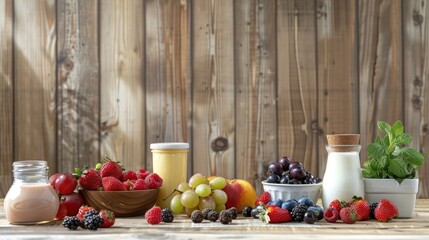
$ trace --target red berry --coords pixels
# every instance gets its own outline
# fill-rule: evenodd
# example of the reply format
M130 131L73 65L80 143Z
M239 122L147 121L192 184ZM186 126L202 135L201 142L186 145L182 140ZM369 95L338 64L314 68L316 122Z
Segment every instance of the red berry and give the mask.
M163 180L158 174L154 173L150 173L144 180L149 190L150 189L157 189L161 187L163 183Z
M59 208L55 218L58 220L62 220L66 217L64 216L67 216L67 207L61 202L59 206Z
M84 205L80 207L78 211L78 214L75 216L77 217L81 220L85 219L84 218L85 213L91 210L95 210L94 208L89 206Z
M126 170L123 174L123 181L132 180L136 180L137 178L137 176L135 172L128 170L127 172Z
M132 190L144 190L148 189L148 185L146 184L145 180L141 179L137 179L135 182L133 188L132 186Z
M374 214L377 220L382 222L386 222L395 217L398 215L398 210L396 206L390 201L386 199L381 199L374 211Z
M352 201L349 204L351 207L355 209L357 216L357 220L360 221L368 220L370 216L370 204L364 199L363 198L354 196Z
M336 208L332 207L324 211L324 218L327 222L334 223L338 220L339 216L339 213Z
M55 182L57 178L61 175L63 174L61 173L56 173L52 175L49 179L50 184L55 190Z
M67 210L67 216L76 216L78 212L80 207L84 204L84 200L83 199L79 193L73 192L73 193L66 195L61 196L62 205L63 204L66 206Z
M332 203L330 203L328 208L329 208L333 207L337 209L337 210L339 214L340 210L344 207L347 207L348 205L348 203L342 200L339 199L335 199L330 202Z
M115 222L115 216L113 212L108 210L101 210L99 213L103 220L103 224L100 225L101 228L107 228L113 226Z
M138 170L137 169L136 174L137 178L141 179L145 179L150 173L150 172L145 170L145 169L142 168Z
M292 220L292 216L289 212L288 210L281 208L277 206L267 206L267 207L264 214L260 216L261 220L262 220L268 223L283 223L288 222Z
M75 190L77 185L77 181L75 177L71 174L69 173L59 175L55 181L55 188L60 194L64 195L71 194Z
M132 190L133 186L136 181L137 180L126 180L128 181L124 181L122 182L126 189L127 190Z
M107 191L125 191L127 190L123 183L116 178L112 176L108 176L110 177L103 177L102 180L102 185L104 190Z
M101 181L101 177L99 173L96 170L92 169L86 169L79 178L79 183L82 188L88 190L98 190L102 185Z
M145 213L145 218L149 224L158 224L162 221L161 208L157 206L154 206Z
M107 157L106 156L106 161L102 166L100 170L100 175L102 178L110 176L114 177L120 180L122 180L123 175L122 172L122 168L118 163L118 162L113 161Z
M356 223L357 219L357 215L355 209L351 207L345 207L341 209L340 213L340 217L343 222L348 224L352 224Z
M262 194L257 197L255 202L255 206L261 205L265 205L269 203L271 200L271 196L269 192L263 192Z

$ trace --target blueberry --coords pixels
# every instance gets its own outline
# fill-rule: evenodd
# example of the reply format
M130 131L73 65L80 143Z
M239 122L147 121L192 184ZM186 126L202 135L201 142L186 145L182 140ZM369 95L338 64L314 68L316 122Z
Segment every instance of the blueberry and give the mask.
M297 179L293 179L289 181L289 184L301 184L301 182Z
M262 206L257 206L257 207L252 209L251 212L251 216L256 219L259 218L258 215L263 208Z
M306 196L303 196L305 197L301 197L298 201L298 204L304 204L308 207L313 206L314 204L313 200L310 198Z
M315 216L316 216L317 220L320 220L324 218L324 210L318 205L313 205L308 208L308 211L312 210Z
M253 209L253 208L249 206L245 206L242 211L244 217L251 217L251 212Z
M279 183L282 184L288 184L289 183L289 179L288 179L287 175L285 175L281 177L281 179Z
M267 182L268 183L280 183L280 176L279 176L276 174L272 174L268 177Z
M307 211L304 216L304 222L308 223L309 224L314 224L314 221L315 223L317 219L316 218L314 215L313 211Z
M283 203L284 202L280 199L278 200L272 201L270 205L277 206L277 207L281 207Z
M289 212L293 211L291 210L298 205L297 201L293 199L288 200L284 201L282 205L281 204L281 208L288 210Z

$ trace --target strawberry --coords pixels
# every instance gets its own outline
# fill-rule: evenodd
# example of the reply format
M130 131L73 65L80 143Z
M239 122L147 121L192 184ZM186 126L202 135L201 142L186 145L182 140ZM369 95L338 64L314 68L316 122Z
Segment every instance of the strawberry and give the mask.
M60 204L55 218L58 220L62 220L66 217L67 213L67 208L65 204L62 204L62 200Z
M103 223L99 226L102 228L107 228L113 226L115 222L115 216L113 212L108 210L102 210L99 212L99 216L103 219Z
M111 176L107 177L103 177L102 180L102 185L105 191L126 191L126 187L122 184L123 183L116 178Z
M339 213L335 207L331 207L324 211L324 218L327 222L334 223L338 220L339 216Z
M330 202L332 203L330 203L328 208L329 208L333 207L337 209L338 213L340 213L340 210L343 208L348 206L348 203L342 200L338 199L335 199Z
M123 174L122 180L124 181L131 180L136 180L137 178L137 176L135 172L128 170L129 171L125 171Z
M154 206L145 213L145 218L149 224L158 224L162 221L161 208L157 206Z
M126 180L128 181L123 181L123 185L125 186L126 190L132 190L133 186L136 181L137 180Z
M123 177L122 171L122 167L118 164L119 162L114 161L109 158L110 157L105 156L105 160L100 170L100 175L102 178L112 176L120 180L122 180L122 175Z
M150 172L145 170L145 169L142 168L136 171L136 177L140 179L145 179L150 173Z
M292 220L292 216L289 212L289 211L280 207L276 206L267 206L265 210L261 212L259 216L261 220L266 222L267 223L283 223L288 222Z
M357 220L360 221L364 221L369 219L370 215L370 204L366 200L361 197L354 196L352 201L350 201L349 205L353 208L355 209L357 216Z
M157 189L161 187L163 183L163 180L158 174L154 173L150 173L144 180L149 190L150 189Z
M132 190L144 190L148 189L148 185L146 184L145 180L141 179L137 179L132 187Z
M269 203L271 200L271 196L269 192L264 192L256 198L255 202L255 206L261 205L265 205Z
M381 199L374 211L375 218L379 221L384 222L386 222L391 219L397 216L398 214L398 210L396 206L393 203L386 199Z
M84 189L89 190L97 190L102 186L101 181L101 177L99 173L95 170L86 168L83 172L78 168L77 169L76 167L75 172L73 175L78 177L78 182L80 186Z
M95 210L94 208L86 205L82 205L79 209L78 214L75 216L77 217L81 220L84 220L84 217L85 213L86 213L91 210Z
M357 214L354 208L350 207L343 207L340 212L340 216L341 220L345 223L350 224L356 223L357 219Z

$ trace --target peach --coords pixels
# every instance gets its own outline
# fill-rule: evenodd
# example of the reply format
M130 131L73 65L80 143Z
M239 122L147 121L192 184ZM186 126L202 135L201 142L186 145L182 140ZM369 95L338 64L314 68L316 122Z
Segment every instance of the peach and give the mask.
M241 179L235 179L227 181L228 183L223 190L228 195L228 200L226 204L225 204L227 209L231 207L236 207L238 212L238 213L242 213L242 209L246 206L256 207L254 205L257 195L255 190L252 184L245 180Z

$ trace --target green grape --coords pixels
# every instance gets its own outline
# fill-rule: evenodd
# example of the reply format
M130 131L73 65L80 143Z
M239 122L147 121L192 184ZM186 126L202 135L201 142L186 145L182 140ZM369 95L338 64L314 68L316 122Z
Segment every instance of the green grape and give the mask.
M193 189L195 189L198 185L203 184L207 184L207 178L201 174L199 173L195 173L189 180L189 186Z
M226 186L227 182L225 178L221 177L216 177L211 180L210 180L209 184L212 189L222 189Z
M211 193L211 189L209 185L205 184L201 184L197 186L195 190L196 194L201 197L206 197L210 195Z
M187 190L191 189L191 188L188 183L184 182L183 182L179 184L177 188L177 190L183 193L184 192Z
M217 205L224 205L227 201L227 194L222 190L214 190L212 194L212 196L214 200Z
M216 204L215 211L220 212L223 210L227 209L226 208L224 204Z
M184 192L181 197L181 202L184 207L187 208L191 209L197 207L199 203L199 198L197 194L196 194L194 190L188 190Z
M199 209L202 210L206 209L207 208L215 209L216 205L216 204L212 197L210 196L206 197L200 198L199 205Z
M178 214L182 213L184 207L183 206L181 202L181 194L178 194L173 197L170 202L170 209L174 212L172 213Z

